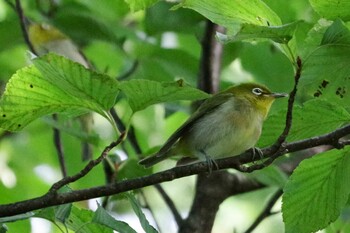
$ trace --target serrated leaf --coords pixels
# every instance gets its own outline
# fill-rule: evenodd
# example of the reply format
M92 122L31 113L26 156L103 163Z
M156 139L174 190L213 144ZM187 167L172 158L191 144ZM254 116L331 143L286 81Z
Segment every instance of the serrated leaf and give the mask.
M158 231L152 226L149 223L141 209L141 208L135 197L135 196L130 193L125 193L134 211L138 217L138 218L143 229L148 233L157 233Z
M311 97L328 100L334 103L347 107L349 104L349 95L348 91L350 88L350 84L349 80L350 76L350 68L348 64L350 63L350 57L348 56L350 52L350 40L349 38L350 32L340 21L336 21L327 29L322 40L322 44L318 47L304 60L304 64L302 74L300 81L300 92Z
M133 80L122 82L120 84L120 89L126 96L129 102L131 109L135 112L139 111L149 106L154 104L159 103L170 101L185 100L195 100L204 99L210 97L210 95L206 93L195 88L191 87L186 84L181 80L174 82L159 82L147 80L139 79L137 80Z
M286 227L286 233L304 233L314 232L323 228L338 218L341 210L347 202L350 192L350 175L349 171L350 167L350 148L342 150L333 150L325 152L303 161L295 170L284 188L283 202L282 207L283 217Z
M236 0L221 0L219 5L217 0L183 0L179 6L192 9L196 11L213 22L231 29L237 28L238 24L245 23L264 26L271 25L281 25L281 21L277 14L268 7L263 1L257 0L246 1Z
M350 1L348 0L344 0L340 1L336 0L310 0L309 2L314 10L323 17L328 19L332 19L333 20L337 18L341 18L342 20L346 21L350 20L350 10L349 12L350 6Z
M114 230L120 232L131 233L135 233L137 232L126 223L122 221L117 220L110 215L103 207L99 205L97 210L95 212L92 221L94 223L100 224L110 228Z
M350 121L350 114L341 106L333 104L329 102L316 99L305 102L303 106L294 106L292 127L286 141L293 141L307 138L327 133ZM263 127L262 135L258 143L259 147L267 146L272 144L282 132L285 126L285 109L269 117L264 124Z
M225 35L217 32L216 36L221 42L225 43L234 42L242 40L261 38L266 39L270 39L278 43L287 44L293 36L295 30L300 21L299 21L279 26L265 26L249 24L242 24L239 31L237 33Z
M34 62L35 66L25 67L12 76L0 101L0 128L12 131L20 130L34 120L45 115L55 113L61 113L72 116L80 115L89 111L94 111L109 119L108 110L114 105L115 99L118 93L118 82L108 76L96 73L88 70L81 65L65 58L54 54L49 54L43 57L35 59Z

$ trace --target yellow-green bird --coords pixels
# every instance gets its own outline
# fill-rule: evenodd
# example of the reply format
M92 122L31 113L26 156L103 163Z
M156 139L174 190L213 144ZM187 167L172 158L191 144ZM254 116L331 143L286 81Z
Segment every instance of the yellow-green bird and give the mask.
M30 41L33 46L35 51L39 56L51 52L53 52L72 60L79 63L88 69L89 64L83 55L78 48L69 37L53 26L52 25L35 23L29 23L28 28L28 36ZM93 120L92 114L86 114L79 117L79 121L80 121L83 132L90 134L92 130ZM92 158L92 145L86 142L82 142L82 156L83 160L87 160Z
M231 87L226 90L214 95L206 100L201 105L184 124L175 131L157 153L140 161L139 164L149 167L171 156L178 155L197 159L208 162L208 166L210 170L214 163L213 159L228 157L240 154L249 149L254 147L260 137L264 120L267 116L274 99L289 96L285 93L273 93L266 87L262 85L253 83L245 83Z

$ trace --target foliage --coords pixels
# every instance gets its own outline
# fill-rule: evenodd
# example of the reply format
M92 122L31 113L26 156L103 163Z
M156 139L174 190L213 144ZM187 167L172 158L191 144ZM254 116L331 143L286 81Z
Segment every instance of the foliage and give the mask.
M183 120L183 116L176 115L182 111L189 112L189 101L201 100L211 96L195 88L201 56L200 40L205 34L205 21L209 20L227 28L225 32L216 33L217 40L224 44L221 83L222 88L241 81L258 81L279 92L291 90L297 57L302 60L302 72L294 108L293 123L287 141L305 139L330 132L349 122L350 58L349 1L314 0L286 1L263 1L221 0L183 0L177 4L164 1L150 0L80 1L66 0L50 4L32 0L22 1L24 14L34 21L52 24L68 35L82 50L92 65L90 70L64 57L52 53L32 59L29 65L25 57L27 46L22 36L17 15L6 1L1 1L0 24L0 84L3 90L0 102L0 126L1 130L0 153L0 186L3 204L41 195L60 177L55 148L51 143L51 126L61 129L67 170L73 175L85 166L76 155L80 154L79 143L83 137L75 117L90 112L96 113L94 132L89 137L97 133L95 157L102 151L99 145L107 145L115 139L121 129L110 110L114 107L125 127L134 131L142 151L136 151L131 142L125 142L116 150L116 154L123 152L132 158L126 164L119 161L109 161L117 181L150 173L139 170L135 162L137 154L150 150L167 139L164 135L165 127L176 129L174 118ZM335 221L333 227L339 230L349 222L346 216L349 206L349 148L326 151L301 162L289 178L276 165L249 176L270 187L284 187L282 210L284 226L287 233L313 232L325 228ZM88 210L77 204L67 204L1 220L0 232L12 231L29 231L29 223L20 224L34 216L49 220L58 226L55 231L66 228L73 231L94 232L136 232L134 227L112 215L99 205L96 211ZM258 145L263 147L271 145L283 130L285 121L286 101L281 101L274 105L263 129L263 133ZM105 184L105 174L96 167L87 177L72 184L72 188L80 189ZM144 215L134 195L129 193L126 197L145 232L156 232ZM111 212L124 213L126 206L112 208ZM60 118L56 123L47 117L57 112ZM112 201L119 203L122 198L113 196ZM183 193L180 198L187 197L190 193ZM21 131L12 134L6 131Z

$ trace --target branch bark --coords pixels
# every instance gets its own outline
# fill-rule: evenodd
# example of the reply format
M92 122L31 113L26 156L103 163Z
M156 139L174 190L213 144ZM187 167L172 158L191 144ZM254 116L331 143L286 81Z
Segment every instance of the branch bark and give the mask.
M0 205L0 217L11 216L52 206L79 201L116 194L128 191L142 188L148 186L196 174L206 174L207 170L207 166L206 162L200 162L198 163L174 168L150 175L122 181L112 184L74 191L66 193L49 192L43 196L19 202ZM286 153L293 152L316 147L316 146L327 145L333 146L336 141L350 133L350 125L347 125L330 133L302 140L284 144L285 151L280 156ZM225 169L229 168L240 169L243 163L244 164L259 160L259 158L254 158L250 150L238 156L216 160L218 167L213 169ZM264 156L268 158L274 155L272 146L262 149ZM348 145L348 143L344 143L343 145ZM261 169L259 166L257 169Z

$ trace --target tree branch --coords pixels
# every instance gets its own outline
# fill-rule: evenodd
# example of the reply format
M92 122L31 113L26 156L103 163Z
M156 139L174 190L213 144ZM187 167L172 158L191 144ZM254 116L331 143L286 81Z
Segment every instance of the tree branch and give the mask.
M98 158L94 160L92 160L78 173L72 176L68 176L53 184L48 193L48 194L55 193L63 186L76 181L77 180L83 177L87 174L96 166L105 159L105 158L110 150L121 143L124 139L126 133L122 133L117 140L113 142L108 146L106 147Z
M40 197L19 202L8 204L0 205L0 217L10 216L27 212L56 205L80 201L105 196L112 195L156 184L188 176L207 172L207 166L206 162L201 162L185 166L177 167L147 176L140 177L128 180L121 181L113 184L74 191L67 193L58 193L56 192L60 187L76 180L81 177L89 171L91 166L94 167L111 148L120 143L120 139L106 148L100 157L96 160L89 163L82 173L72 177L68 177L54 184L48 193ZM333 145L335 141L349 134L350 134L350 124L327 134L285 144L284 147L284 153L293 152L311 148L322 145ZM259 158L252 158L252 152L248 151L238 156L216 160L219 169L233 168L238 169L244 164L259 160ZM274 155L272 146L261 150L267 158ZM214 170L218 168L214 167Z

